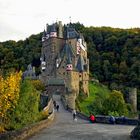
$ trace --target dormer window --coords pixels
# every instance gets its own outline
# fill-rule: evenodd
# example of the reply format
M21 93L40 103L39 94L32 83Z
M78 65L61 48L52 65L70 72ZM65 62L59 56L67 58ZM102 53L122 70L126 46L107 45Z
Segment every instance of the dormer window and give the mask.
M67 71L71 71L73 69L72 64L67 64L66 69Z

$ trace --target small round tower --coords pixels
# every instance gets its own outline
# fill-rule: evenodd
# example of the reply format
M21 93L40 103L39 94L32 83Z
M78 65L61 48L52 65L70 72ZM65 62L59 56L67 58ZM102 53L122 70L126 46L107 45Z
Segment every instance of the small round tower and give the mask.
M129 91L129 101L132 106L132 108L134 112L137 112L137 88L130 88Z

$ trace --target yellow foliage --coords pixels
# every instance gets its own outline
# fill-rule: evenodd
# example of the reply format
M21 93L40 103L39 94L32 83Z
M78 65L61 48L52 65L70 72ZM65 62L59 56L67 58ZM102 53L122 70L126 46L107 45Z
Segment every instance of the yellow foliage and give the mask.
M39 80L32 80L32 83L36 89L40 91L44 91L45 89L45 85Z
M5 127L0 126L0 133L5 131L4 128Z
M19 98L20 86L20 84L22 72L18 72L20 73L12 73L6 78L4 79L1 75L0 78L0 119L1 119L0 121L3 122L7 119L7 111L10 110L10 111L14 109L16 105ZM0 127L0 132L2 131L2 127Z

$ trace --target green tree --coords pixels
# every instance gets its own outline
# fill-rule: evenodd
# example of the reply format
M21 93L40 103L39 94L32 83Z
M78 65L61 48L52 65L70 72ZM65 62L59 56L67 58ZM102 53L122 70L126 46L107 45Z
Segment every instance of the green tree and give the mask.
M106 81L110 79L111 79L111 69L110 71L111 67L110 62L108 60L104 60L103 63L103 72L105 79L104 80Z
M108 51L112 51L117 48L117 37L113 35L113 36L110 37L105 40L105 49Z
M127 61L122 61L119 66L119 71L124 74L126 74L128 70L128 68L126 62Z
M127 116L125 115L128 115L128 111L127 106L124 100L122 93L119 91L113 90L112 92L106 100L105 100L103 104L103 108L105 115L107 115L112 112L114 112L118 113L119 116L123 115Z
M40 96L39 92L35 89L30 80L24 80L24 81L21 86L20 94L18 103L13 113L12 111L12 114L10 114L11 121L9 125L9 128L14 129L18 129L22 127L27 125L28 124L35 122L40 119L40 115L41 116L39 112L39 108Z

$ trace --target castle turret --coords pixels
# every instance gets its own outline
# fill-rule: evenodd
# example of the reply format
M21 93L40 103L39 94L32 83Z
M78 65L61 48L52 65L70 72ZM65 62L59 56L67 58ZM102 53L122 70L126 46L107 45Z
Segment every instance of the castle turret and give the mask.
M130 88L129 91L129 101L132 106L132 108L134 112L137 112L137 88Z
M53 24L50 29L50 37L57 37L57 35L56 24Z
M48 26L48 24L46 24L46 25L46 39L50 38L49 37Z
M44 30L42 37L42 41L43 43L46 39L46 31Z

